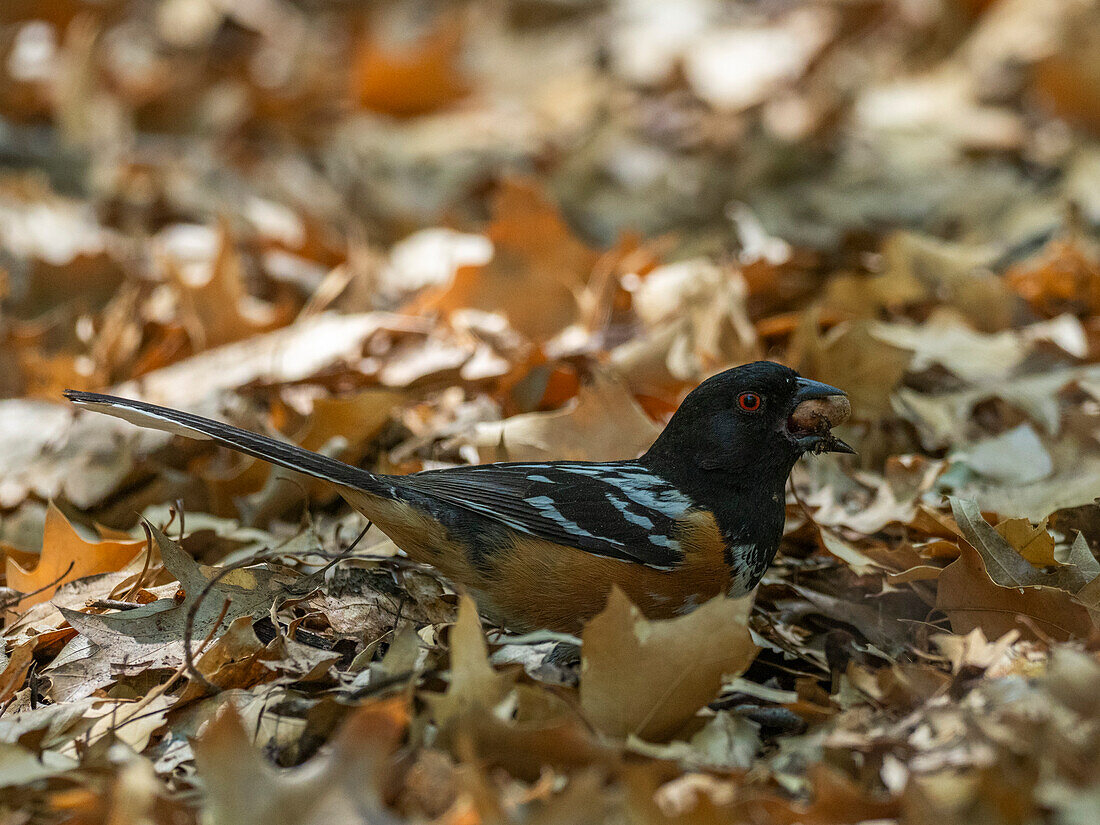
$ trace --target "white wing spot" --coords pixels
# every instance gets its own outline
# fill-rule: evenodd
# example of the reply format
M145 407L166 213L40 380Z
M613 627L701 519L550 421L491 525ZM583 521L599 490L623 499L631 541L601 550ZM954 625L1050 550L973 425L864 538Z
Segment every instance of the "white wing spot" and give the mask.
M609 492L604 495L610 503L621 513L626 520L645 529L652 529L654 525L653 521L646 516L634 513L629 508L629 504L616 496L613 493Z
M649 537L650 542L658 546L662 546L676 551L680 551L680 543L677 541L663 534L650 534Z
M662 479L653 475L643 468L616 468L612 470L605 467L582 465L562 465L561 470L594 478L617 489L633 502L673 519L677 518L693 505L691 499Z

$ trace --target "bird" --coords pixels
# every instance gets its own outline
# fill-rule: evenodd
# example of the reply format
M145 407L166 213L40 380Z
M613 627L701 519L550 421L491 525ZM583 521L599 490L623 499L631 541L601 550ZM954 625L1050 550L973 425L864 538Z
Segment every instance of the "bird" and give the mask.
M510 462L435 469L406 475L379 474L282 441L179 410L104 394L66 389L65 396L79 406L181 436L212 440L222 446L330 483L348 503L393 540L412 560L430 565L473 596L483 616L509 629L576 633L604 607L612 587L619 587L647 617L657 619L681 616L714 596L741 597L756 588L777 552L785 523L785 483L796 462L806 453L855 453L830 431L849 417L851 408L846 393L775 362L759 361L730 368L706 379L686 396L650 448L639 457L603 462L576 461Z

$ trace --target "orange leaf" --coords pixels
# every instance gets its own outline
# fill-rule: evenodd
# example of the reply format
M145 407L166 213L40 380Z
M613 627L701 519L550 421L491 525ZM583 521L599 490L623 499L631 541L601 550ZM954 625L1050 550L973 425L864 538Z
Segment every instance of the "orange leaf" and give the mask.
M11 557L6 559L6 573L8 586L24 593L36 590L57 579L58 583L20 601L15 608L22 610L50 599L61 584L85 577L120 570L135 558L146 547L143 539L87 541L81 537L57 507L51 503L47 512L43 535L42 551L37 565L31 570L26 569Z
M192 339L198 342L199 348L210 348L235 341L285 325L291 320L293 308L285 304L274 305L263 302L247 293L244 282L244 267L227 223L224 219L219 225L218 246L214 259L211 263L209 277L203 283L195 283L170 258L167 263L168 271L180 295L182 320Z
M580 685L580 704L583 714L595 727L609 735L624 738L632 734L650 741L665 741L679 731L705 705L718 694L724 676L739 676L751 664L758 650L751 639L747 623L752 600L719 597L709 601L687 615L664 621L648 621L617 587L611 591L606 608L585 626L582 636L582 665Z
M37 641L32 639L15 647L0 673L0 704L7 702L16 691L21 687L33 661L33 656Z
M964 635L979 627L988 638L998 638L1013 630L1028 638L1041 634L1059 640L1088 637L1093 628L1088 610L1065 591L1046 586L1002 587L993 582L979 553L968 544L960 545L960 558L942 570L938 578L937 608L949 616L953 633Z
M1084 317L1100 314L1100 259L1080 244L1069 240L1055 240L1050 243L1037 258L1013 267L1005 274L1008 285L1029 303L1035 311L1047 317L1054 317L1065 312Z
M353 68L353 94L363 108L400 117L411 117L435 111L464 97L468 90L460 77L456 66L462 46L461 28L449 23L440 27L410 46L398 49L384 46L370 36L360 42L356 51Z
M1094 133L1100 132L1100 58L1096 56L1097 37L1080 25L1077 30L1085 37L1079 48L1066 49L1039 62L1034 69L1034 85L1041 99L1060 117L1089 129Z
M502 313L516 330L534 340L545 340L578 320L580 315L577 297L598 259L598 254L576 238L557 210L530 181L504 181L494 199L493 220L486 233L494 245L493 260L482 266L461 267L449 287L425 297L422 308L450 312L463 307Z

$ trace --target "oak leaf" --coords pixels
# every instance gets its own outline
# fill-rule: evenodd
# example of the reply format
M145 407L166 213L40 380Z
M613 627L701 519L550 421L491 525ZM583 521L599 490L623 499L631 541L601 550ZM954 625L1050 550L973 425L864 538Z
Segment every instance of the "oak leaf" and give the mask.
M662 741L676 734L704 705L716 697L724 677L741 675L754 659L758 650L746 628L752 599L714 598L685 616L663 621L648 621L620 590L613 589L604 610L589 622L582 633L581 708L587 719L599 730L613 737L635 736L645 740Z
M48 508L43 533L43 544L38 563L32 568L25 567L9 556L6 560L6 574L8 586L25 594L50 584L40 592L22 599L14 608L21 610L50 599L60 584L88 576L117 571L124 567L142 551L146 543L143 539L89 541L82 538L57 507L51 503Z

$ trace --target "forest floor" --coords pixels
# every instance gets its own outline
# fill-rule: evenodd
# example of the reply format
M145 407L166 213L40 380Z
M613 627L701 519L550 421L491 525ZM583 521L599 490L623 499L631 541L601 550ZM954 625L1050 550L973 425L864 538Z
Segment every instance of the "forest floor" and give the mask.
M409 0L373 5L324 0L3 0L0 24L0 823L291 825L310 823L637 823L1093 825L1100 819L1100 7L1096 0L607 0ZM105 390L220 418L393 474L488 461L631 458L647 447L688 390L720 369L765 357L848 391L854 416L839 432L859 456L808 456L791 475L784 544L751 603L719 601L676 619L649 623L618 597L583 630L581 668L548 662L556 636L517 637L482 620L460 590L373 530L328 489L236 454L72 409L61 389Z

